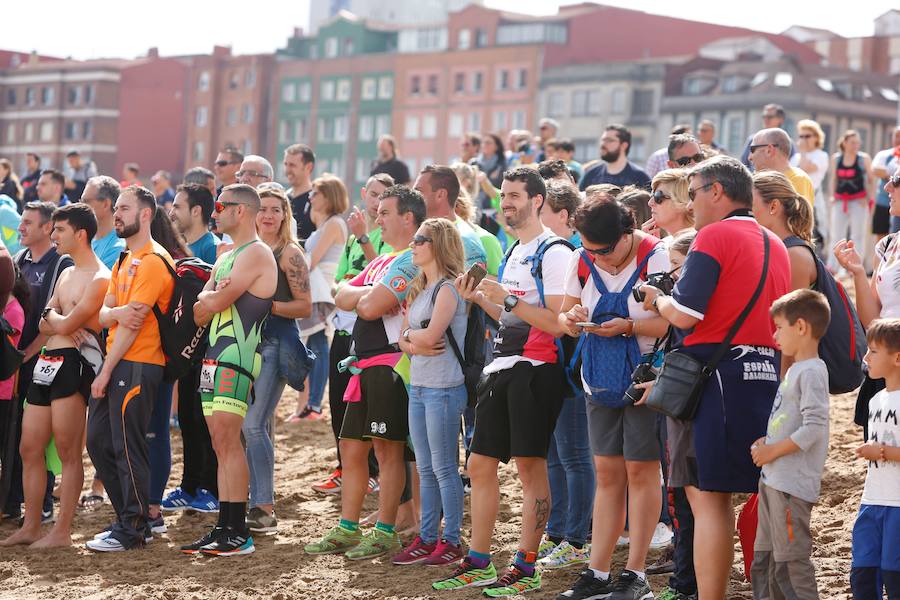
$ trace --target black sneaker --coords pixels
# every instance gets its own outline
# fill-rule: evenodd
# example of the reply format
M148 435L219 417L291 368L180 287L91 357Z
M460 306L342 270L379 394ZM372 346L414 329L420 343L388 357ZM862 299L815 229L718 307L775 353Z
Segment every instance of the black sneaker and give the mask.
M591 569L586 569L580 573L578 578L572 588L558 595L556 600L602 600L608 598L612 592L611 578L604 579L600 579L596 577Z
M186 554L195 554L199 553L201 548L214 542L225 531L223 527L216 526L209 530L204 536L192 543L184 546L181 546L180 551Z
M670 573L674 573L674 546L668 545L664 550L656 562L651 565L647 566L646 571L647 575L656 575Z
M628 570L623 570L612 584L611 589L612 593L608 597L609 600L654 600L654 596L646 581L633 572Z
M239 533L230 529L225 529L221 535L213 542L201 548L200 552L207 555L218 556L233 556L253 553L255 549L253 540L249 533Z

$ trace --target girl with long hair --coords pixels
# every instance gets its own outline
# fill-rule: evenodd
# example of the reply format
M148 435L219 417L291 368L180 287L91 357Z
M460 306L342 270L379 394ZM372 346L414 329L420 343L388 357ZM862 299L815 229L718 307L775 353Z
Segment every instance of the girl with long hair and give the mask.
M870 210L874 205L875 191L871 160L867 154L860 151L861 140L857 131L850 129L841 136L839 143L840 151L833 156L831 167L833 175L831 182L831 192L833 197L829 237L832 240L850 239L860 248L865 242ZM832 255L829 259L829 267L837 269L836 258Z

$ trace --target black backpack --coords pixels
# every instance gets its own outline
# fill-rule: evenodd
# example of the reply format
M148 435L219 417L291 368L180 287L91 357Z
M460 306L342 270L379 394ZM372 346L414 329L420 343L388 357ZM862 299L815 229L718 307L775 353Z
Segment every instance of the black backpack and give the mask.
M816 264L816 282L813 289L821 293L827 298L831 311L831 319L825 334L819 344L819 356L827 365L829 376L829 391L832 395L849 392L859 387L863 379L862 362L867 351L866 334L860 320L842 285L833 277L808 243L795 235L782 240L787 248L802 246L809 250Z
M190 370L204 355L208 342L207 333L208 327L199 327L194 323L193 306L211 275L212 266L196 257L187 257L176 260L174 269L159 253L153 253L161 259L175 282L168 308L164 314L156 304L151 308L158 322L162 348L167 359L164 371L164 379L168 382L173 382L187 375ZM119 259L120 265L126 254L122 252Z
M446 332L450 346L460 364L465 380L469 406L474 406L477 399L477 390L486 361L485 350L486 324L484 310L472 303L469 308L466 333L462 350L453 334L452 329L448 326ZM441 282L435 288L432 294L431 303L433 308L438 292L445 283Z

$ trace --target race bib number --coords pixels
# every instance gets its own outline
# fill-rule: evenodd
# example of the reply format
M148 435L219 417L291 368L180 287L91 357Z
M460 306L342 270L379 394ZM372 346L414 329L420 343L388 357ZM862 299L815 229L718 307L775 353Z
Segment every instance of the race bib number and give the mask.
M40 385L49 386L54 380L63 364L64 360L64 356L46 356L42 354L36 364L33 373L33 383Z
M214 388L215 374L217 367L217 361L210 359L204 359L202 365L200 376L199 391L208 393L213 391Z

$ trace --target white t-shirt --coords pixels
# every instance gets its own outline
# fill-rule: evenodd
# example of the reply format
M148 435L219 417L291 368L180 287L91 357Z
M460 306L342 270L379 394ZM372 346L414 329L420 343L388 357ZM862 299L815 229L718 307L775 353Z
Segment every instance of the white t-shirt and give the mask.
M888 148L877 153L872 161L872 165L873 169L878 168L882 168L886 170L889 176L892 176L896 170L898 163L894 148Z
M571 258L566 271L565 288L565 295L580 298L581 305L585 307L590 316L601 296L600 292L589 276L583 289L578 278L578 266L581 252L575 252ZM617 275L613 275L595 265L596 270L607 289L611 292L621 292L639 264L636 256L628 266ZM647 274L666 272L671 270L668 253L663 245L659 245L651 254L647 266ZM658 316L654 312L643 310L643 304L637 302L629 292L628 305L629 317L637 321ZM648 336L637 336L637 341L642 354L651 352L656 339ZM634 287L639 287L642 282L640 277ZM591 391L583 381L586 393Z
M512 313L502 310L499 330L494 345L494 358L483 370L487 374L510 368L520 361L525 359L535 366L554 361L556 354L555 338L550 334L533 327ZM500 282L510 293L519 297L520 301L535 306L539 305L539 295L535 280L531 273L531 263L525 260L534 254L541 242L550 237L555 237L551 230L545 227L542 233L528 243L516 245L506 263ZM542 267L544 296L562 296L566 292L564 287L566 269L573 251L562 243L550 247L543 256Z
M868 433L870 442L876 442L895 447L900 445L900 424L898 420L900 413L900 391L889 392L884 389L871 399L869 404ZM869 461L867 474L861 504L900 507L900 462L886 460L884 461Z
M878 295L882 306L879 318L900 318L900 239L900 235L895 234L883 238L876 246L875 251L878 261L874 274Z
M820 194L822 183L827 173L829 166L829 158L827 153L819 148L806 154L805 157L816 165L816 171L812 173L807 173L811 180L817 196ZM802 155L798 152L793 155L790 160L790 165L799 168L799 163Z

